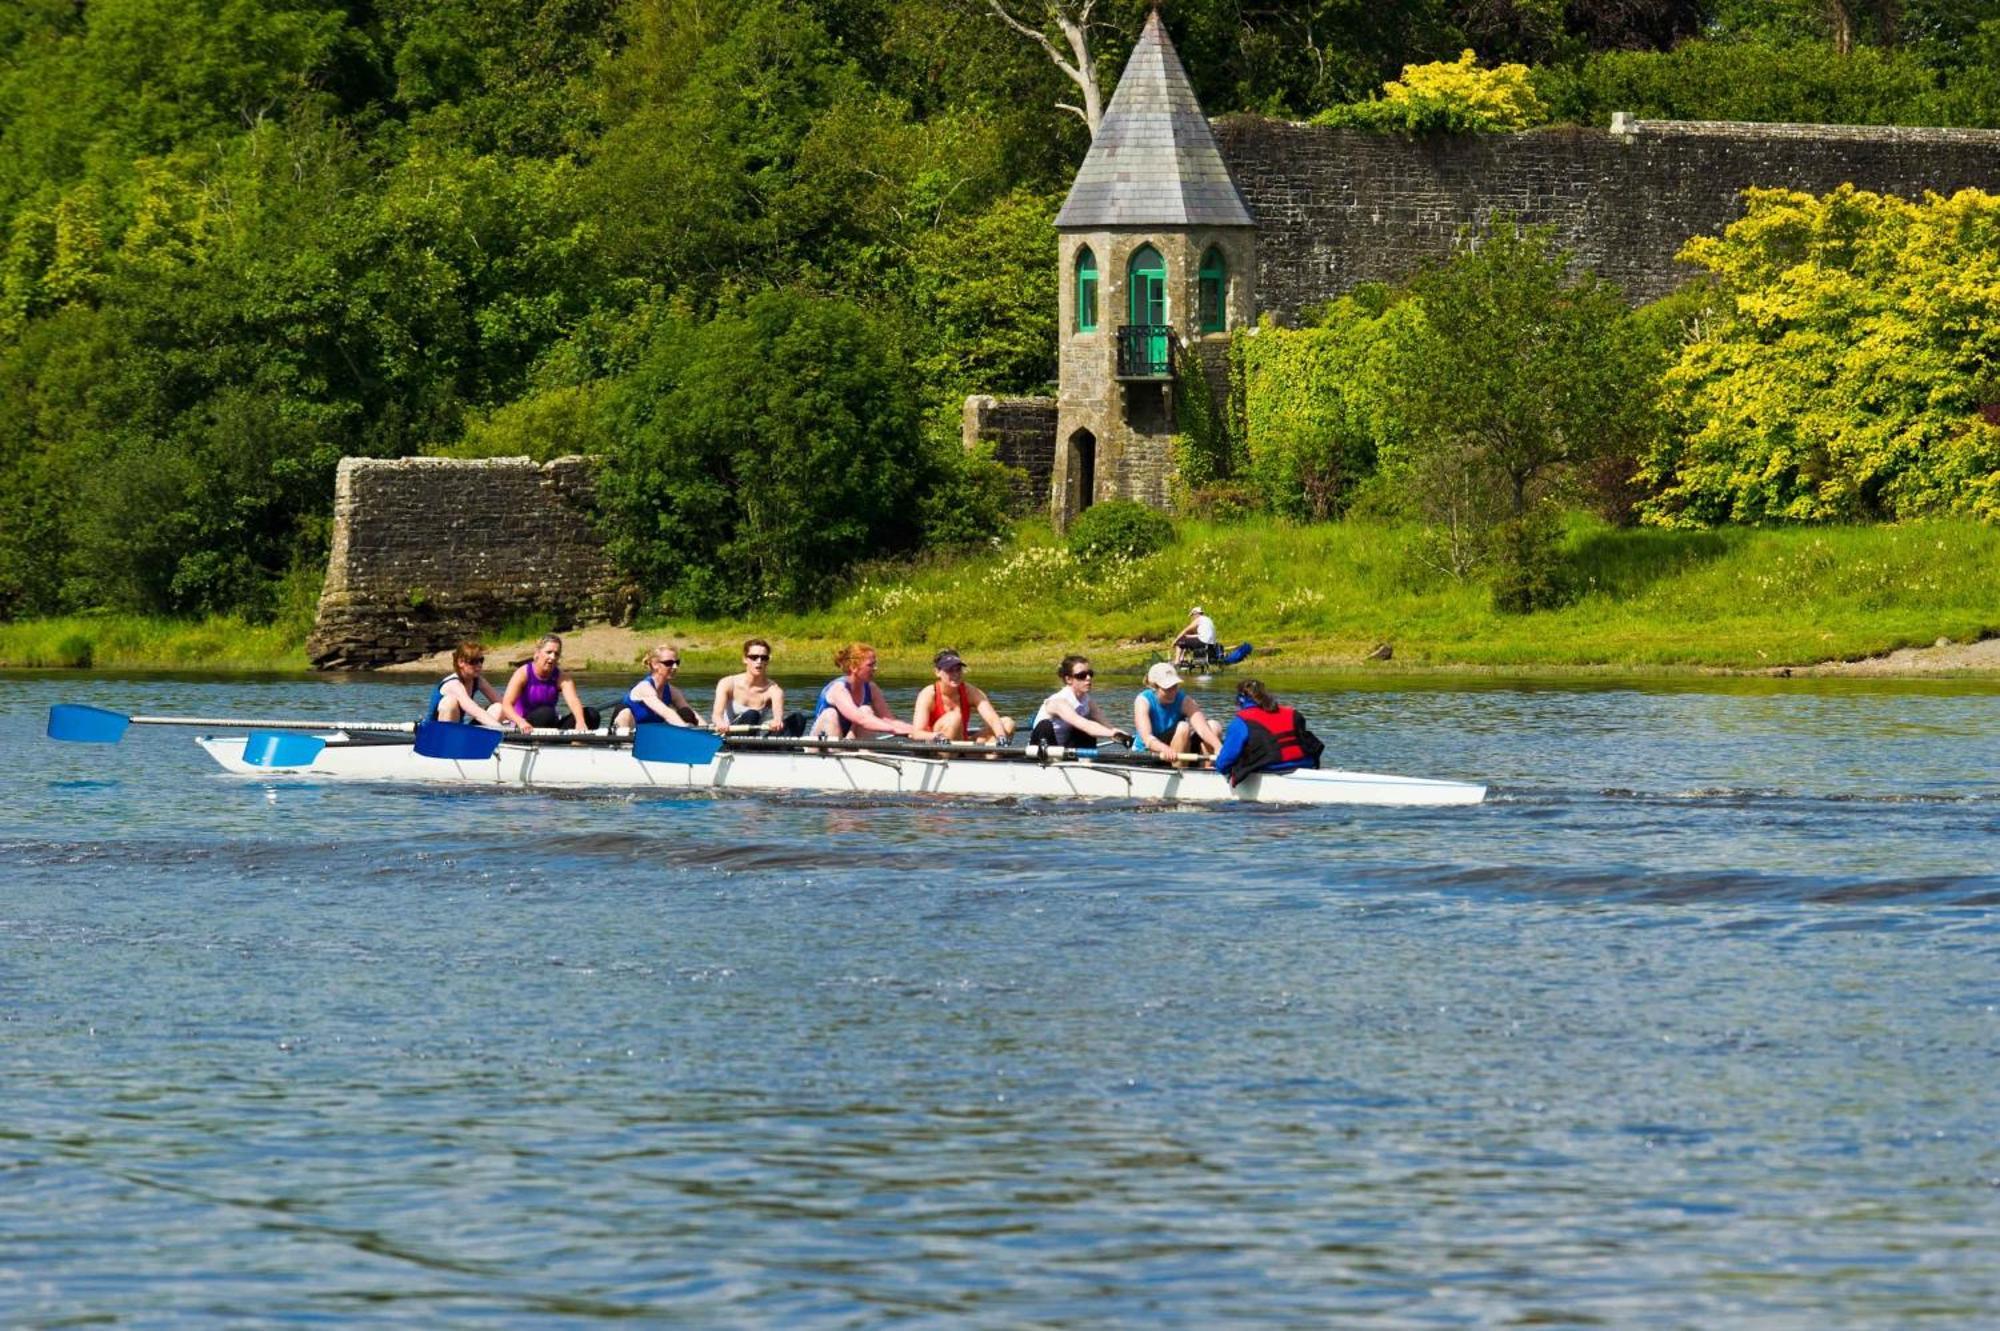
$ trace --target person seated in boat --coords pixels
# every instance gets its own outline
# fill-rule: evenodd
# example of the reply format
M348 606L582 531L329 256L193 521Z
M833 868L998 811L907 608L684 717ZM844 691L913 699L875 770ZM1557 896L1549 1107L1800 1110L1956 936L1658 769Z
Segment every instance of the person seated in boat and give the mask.
M502 702L502 708L526 734L539 729L571 728L579 732L597 728L599 721L598 709L585 707L579 699L574 682L563 675L559 664L563 646L561 637L552 633L540 638L529 661L520 666L510 678ZM559 701L566 710L558 710Z
M1199 604L1192 607L1190 620L1174 638L1173 649L1176 662L1183 666L1209 666L1219 661L1221 654L1216 626L1212 618L1207 615Z
M752 638L743 645L744 671L719 680L716 688L709 723L717 730L741 729L747 727L794 734L802 733L804 720L802 714L787 715L784 710L785 692L770 676L769 668L772 652L770 644L761 638Z
M1236 700L1239 710L1223 733L1221 747L1213 759L1214 768L1228 777L1232 787L1256 772L1282 772L1305 768L1317 768L1324 746L1293 708L1279 705L1260 680L1246 678L1238 683Z
M933 662L935 682L921 690L916 699L912 720L916 729L944 741L966 741L974 738L970 720L976 716L986 727L978 736L979 742L997 744L1009 743L1015 731L1014 719L1000 715L985 692L965 681L965 662L956 650L947 648L937 653Z
M873 682L878 658L873 646L855 641L837 650L834 663L842 673L820 689L809 734L817 738L879 738L891 736L929 738L915 727L896 718L881 688Z
M614 730L628 731L641 724L661 723L686 727L700 727L700 716L689 704L685 694L671 681L682 664L678 648L664 644L653 648L646 658L647 675L634 684L622 700L613 720Z
M1146 688L1135 696L1133 707L1133 747L1172 761L1188 751L1197 742L1205 754L1214 755L1221 747L1221 736L1191 696L1182 687L1181 676L1172 664L1159 661L1146 672Z
M468 640L459 642L453 653L452 672L435 687L424 719L449 723L477 724L495 728L511 728L515 723L501 706L501 696L483 675L484 649L481 644Z
M1079 739L1131 742L1130 734L1108 723L1090 695L1094 672L1088 657L1070 655L1063 658L1057 672L1064 685L1042 703L1031 724L1031 743L1063 747L1073 747Z

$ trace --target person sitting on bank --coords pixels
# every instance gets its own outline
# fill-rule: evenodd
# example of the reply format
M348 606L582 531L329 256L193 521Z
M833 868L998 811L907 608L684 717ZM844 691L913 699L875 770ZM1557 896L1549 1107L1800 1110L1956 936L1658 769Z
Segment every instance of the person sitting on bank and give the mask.
M445 677L434 690L424 719L449 723L479 724L494 728L511 728L515 723L501 706L501 696L483 675L484 649L481 644L468 640L459 642L453 654L453 673ZM484 705L478 700L483 697L490 706Z
M709 723L717 730L761 727L767 730L784 729L793 734L784 710L785 692L768 674L773 648L762 638L751 638L743 646L743 672L720 679L716 687Z
M671 682L681 663L678 649L670 645L660 645L649 652L645 663L648 674L632 686L622 701L613 721L613 729L628 730L642 724L661 723L686 727L699 727L700 719L682 691Z
M1131 735L1107 723L1090 694L1094 673L1089 658L1070 654L1063 659L1057 671L1064 685L1041 704L1031 725L1031 743L1062 747L1073 747L1078 739L1130 742Z
M552 633L540 638L529 661L520 666L509 679L501 706L524 733L568 727L580 732L597 728L600 719L596 709L582 706L573 681L563 675L559 663L563 647L561 637ZM566 710L558 711L558 701Z
M873 646L855 641L839 649L834 657L841 674L820 689L810 732L815 738L880 738L886 736L928 738L915 727L896 718L881 688L873 682L878 658Z
M1214 769L1228 776L1232 787L1257 772L1278 772L1318 767L1323 745L1292 707L1279 705L1259 679L1244 679L1237 686L1238 711L1223 733L1221 747L1213 761Z
M1183 663L1206 663L1220 657L1219 641L1216 627L1212 618L1207 615L1199 604L1192 607L1190 620L1175 637L1173 647L1176 656Z
M1205 754L1213 755L1221 748L1221 736L1196 702L1183 690L1181 676L1171 663L1155 663L1146 673L1147 687L1136 695L1133 703L1134 747L1171 761L1190 751L1197 741Z
M986 693L965 681L965 665L960 653L948 647L934 657L935 682L919 692L914 706L913 725L917 731L928 732L936 739L948 741L967 741L972 738L971 719L976 716L985 723L985 731L977 737L982 743L1003 744L1010 741L1015 731L1014 718L1001 716Z

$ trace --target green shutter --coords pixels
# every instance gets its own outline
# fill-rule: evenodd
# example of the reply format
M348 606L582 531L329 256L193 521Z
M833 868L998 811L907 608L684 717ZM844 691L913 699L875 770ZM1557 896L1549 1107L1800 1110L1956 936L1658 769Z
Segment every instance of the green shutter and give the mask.
M1086 246L1079 249L1076 260L1075 279L1076 304L1075 319L1075 331L1081 334L1097 330L1098 273L1094 253Z
M1199 327L1201 332L1217 332L1225 330L1227 325L1226 298L1226 268L1224 259L1218 248L1212 246L1203 257L1198 275Z

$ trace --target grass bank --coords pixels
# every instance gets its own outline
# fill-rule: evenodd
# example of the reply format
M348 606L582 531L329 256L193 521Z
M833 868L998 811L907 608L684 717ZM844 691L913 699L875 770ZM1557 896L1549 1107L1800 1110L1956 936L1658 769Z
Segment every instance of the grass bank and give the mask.
M1680 532L1574 526L1565 546L1566 571L1578 594L1563 608L1522 616L1495 613L1485 584L1453 581L1424 566L1415 529L1361 524L1296 527L1274 522L1216 525L1189 522L1171 548L1143 559L1090 567L1076 561L1045 526L1027 523L1004 549L871 569L826 610L717 622L674 619L647 623L643 635L687 641L691 674L735 665L741 639L755 633L780 642L789 678L810 673L843 640L868 639L898 671L916 671L941 644L960 647L982 668L1045 672L1063 651L1082 650L1116 668L1148 660L1199 601L1231 642L1253 641L1264 669L1484 668L1506 670L1754 668L1866 657L1947 637L1961 643L2000 633L2000 528L1953 522L1871 527ZM129 616L83 616L0 625L0 666L115 669L297 670L303 668L303 624L259 626L228 617L189 622ZM486 636L494 646L533 637L541 626L524 620ZM636 646L591 664L624 670ZM1363 661L1382 643L1394 652L1388 663Z
M1274 522L1216 525L1189 522L1169 549L1147 558L1092 568L1075 561L1046 528L1026 525L1009 547L978 555L873 570L823 612L740 622L667 621L650 627L700 643L696 659L732 660L736 641L754 631L783 640L793 658L855 637L873 642L894 663L912 665L938 645L954 645L992 666L1045 669L1062 650L1085 650L1117 666L1142 661L1185 622L1190 603L1203 604L1228 642L1250 640L1269 667L1631 668L1746 668L1860 658L1945 637L1963 642L2000 632L2000 528L1965 522L1815 529L1619 530L1580 522L1567 533L1565 567L1577 595L1563 608L1526 615L1497 614L1485 583L1454 581L1425 566L1416 529L1362 524L1296 527ZM1394 652L1387 666L1363 660L1384 643Z
M120 614L75 616L0 624L0 666L23 668L78 668L146 670L293 671L307 668L303 645L307 627L297 623L252 624L238 618L222 616L193 621Z

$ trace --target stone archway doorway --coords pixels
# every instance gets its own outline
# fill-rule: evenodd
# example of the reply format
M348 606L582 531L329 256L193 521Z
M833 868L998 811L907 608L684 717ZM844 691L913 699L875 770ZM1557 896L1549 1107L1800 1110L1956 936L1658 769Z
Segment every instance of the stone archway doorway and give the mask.
M1095 497L1096 438L1088 429L1078 429L1068 439L1067 493L1065 507L1071 517L1091 506Z

